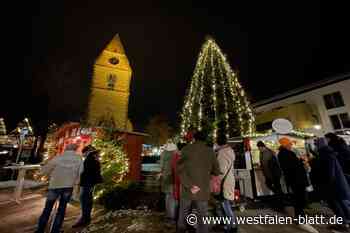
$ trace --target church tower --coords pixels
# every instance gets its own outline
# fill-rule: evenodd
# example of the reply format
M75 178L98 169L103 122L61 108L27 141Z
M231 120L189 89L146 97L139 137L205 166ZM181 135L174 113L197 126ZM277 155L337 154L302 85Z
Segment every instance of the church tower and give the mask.
M118 34L117 34L102 52L96 60L94 67L88 106L87 118L88 124L99 126L111 126L120 130L130 130L131 123L128 120L128 106L132 71L127 57Z

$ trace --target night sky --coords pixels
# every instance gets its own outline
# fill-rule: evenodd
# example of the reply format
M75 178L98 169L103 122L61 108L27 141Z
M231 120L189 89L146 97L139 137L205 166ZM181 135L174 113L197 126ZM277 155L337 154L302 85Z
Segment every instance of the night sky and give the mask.
M85 109L93 62L98 55L115 34L119 33L133 70L129 111L129 116L138 130L142 130L148 119L155 114L165 114L174 126L182 105L185 92L190 81L199 50L206 34L211 34L228 57L232 67L239 71L239 80L253 102L301 85L334 75L350 71L350 52L349 21L345 6L335 5L320 5L319 1L288 4L283 1L271 3L264 1L244 3L248 1L229 1L230 5L215 3L210 4L170 3L179 1L129 1L121 4L120 1L76 1L39 1L28 3L28 10L23 14L6 21L9 32L6 37L13 46L8 53L15 62L4 66L5 69L16 69L15 75L8 76L11 82L0 94L4 94L0 115L11 125L27 113L39 124L47 119L59 122L79 119ZM23 75L19 63L23 53L24 58Z

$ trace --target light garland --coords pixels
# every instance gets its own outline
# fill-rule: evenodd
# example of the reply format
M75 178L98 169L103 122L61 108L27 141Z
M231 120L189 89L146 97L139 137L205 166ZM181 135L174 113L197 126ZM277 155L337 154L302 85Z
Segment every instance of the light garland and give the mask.
M224 128L219 130L224 130L227 137L232 136L237 136L235 129L239 131L241 135L253 133L255 128L255 120L249 102L246 98L245 93L240 84L235 73L232 70L225 56L212 38L208 38L203 45L199 54L190 86L189 90L185 99L183 108L181 114L181 134L183 137L191 126L198 130L205 128L211 129L212 140L215 140L219 129L217 123L224 121ZM210 100L206 95L211 92ZM219 105L223 102L223 105Z
M101 171L103 178L103 183L96 186L94 199L97 199L104 193L108 190L112 189L122 181L127 174L129 170L129 162L126 154L123 150L122 145L118 145L115 141L104 140L99 138L95 138L92 143L95 148L100 151L100 155Z
M213 50L216 48L213 48L213 43L209 43L210 45L209 50L210 48L210 55L211 75L211 80L212 84L213 96L212 94L214 113L215 121L217 124L218 120L217 105L217 101L216 94L217 96L216 89L216 83L215 72L214 59ZM215 141L217 137L217 133L218 129L216 124L214 125L213 134L213 141Z
M306 138L310 137L314 137L315 135L311 133L304 132L302 131L293 130L288 134L285 135L290 135L300 137ZM259 137L265 137L270 136L276 133L252 133L250 134L241 135L244 137L254 138Z

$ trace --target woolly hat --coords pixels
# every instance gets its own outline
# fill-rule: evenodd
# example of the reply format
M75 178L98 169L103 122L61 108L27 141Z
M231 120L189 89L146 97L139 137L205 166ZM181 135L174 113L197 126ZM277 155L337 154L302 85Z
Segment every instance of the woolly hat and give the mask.
M287 146L292 145L292 141L290 139L286 137L283 137L279 139L279 142L281 146Z

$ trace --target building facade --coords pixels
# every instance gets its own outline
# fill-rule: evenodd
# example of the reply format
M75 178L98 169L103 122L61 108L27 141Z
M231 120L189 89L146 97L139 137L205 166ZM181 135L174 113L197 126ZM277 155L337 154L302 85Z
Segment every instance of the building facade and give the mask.
M279 118L284 118L291 121L295 129L319 135L329 132L333 132L350 133L350 73L327 79L296 89L287 92L252 104L256 115L257 131L263 132L271 129L272 120Z
M132 131L132 127L130 122L128 119L128 108L130 89L130 83L132 74L132 70L120 39L118 33L102 52L96 60L94 67L91 83L91 90L89 98L87 114L87 121L90 125L99 126L107 125L123 131Z

